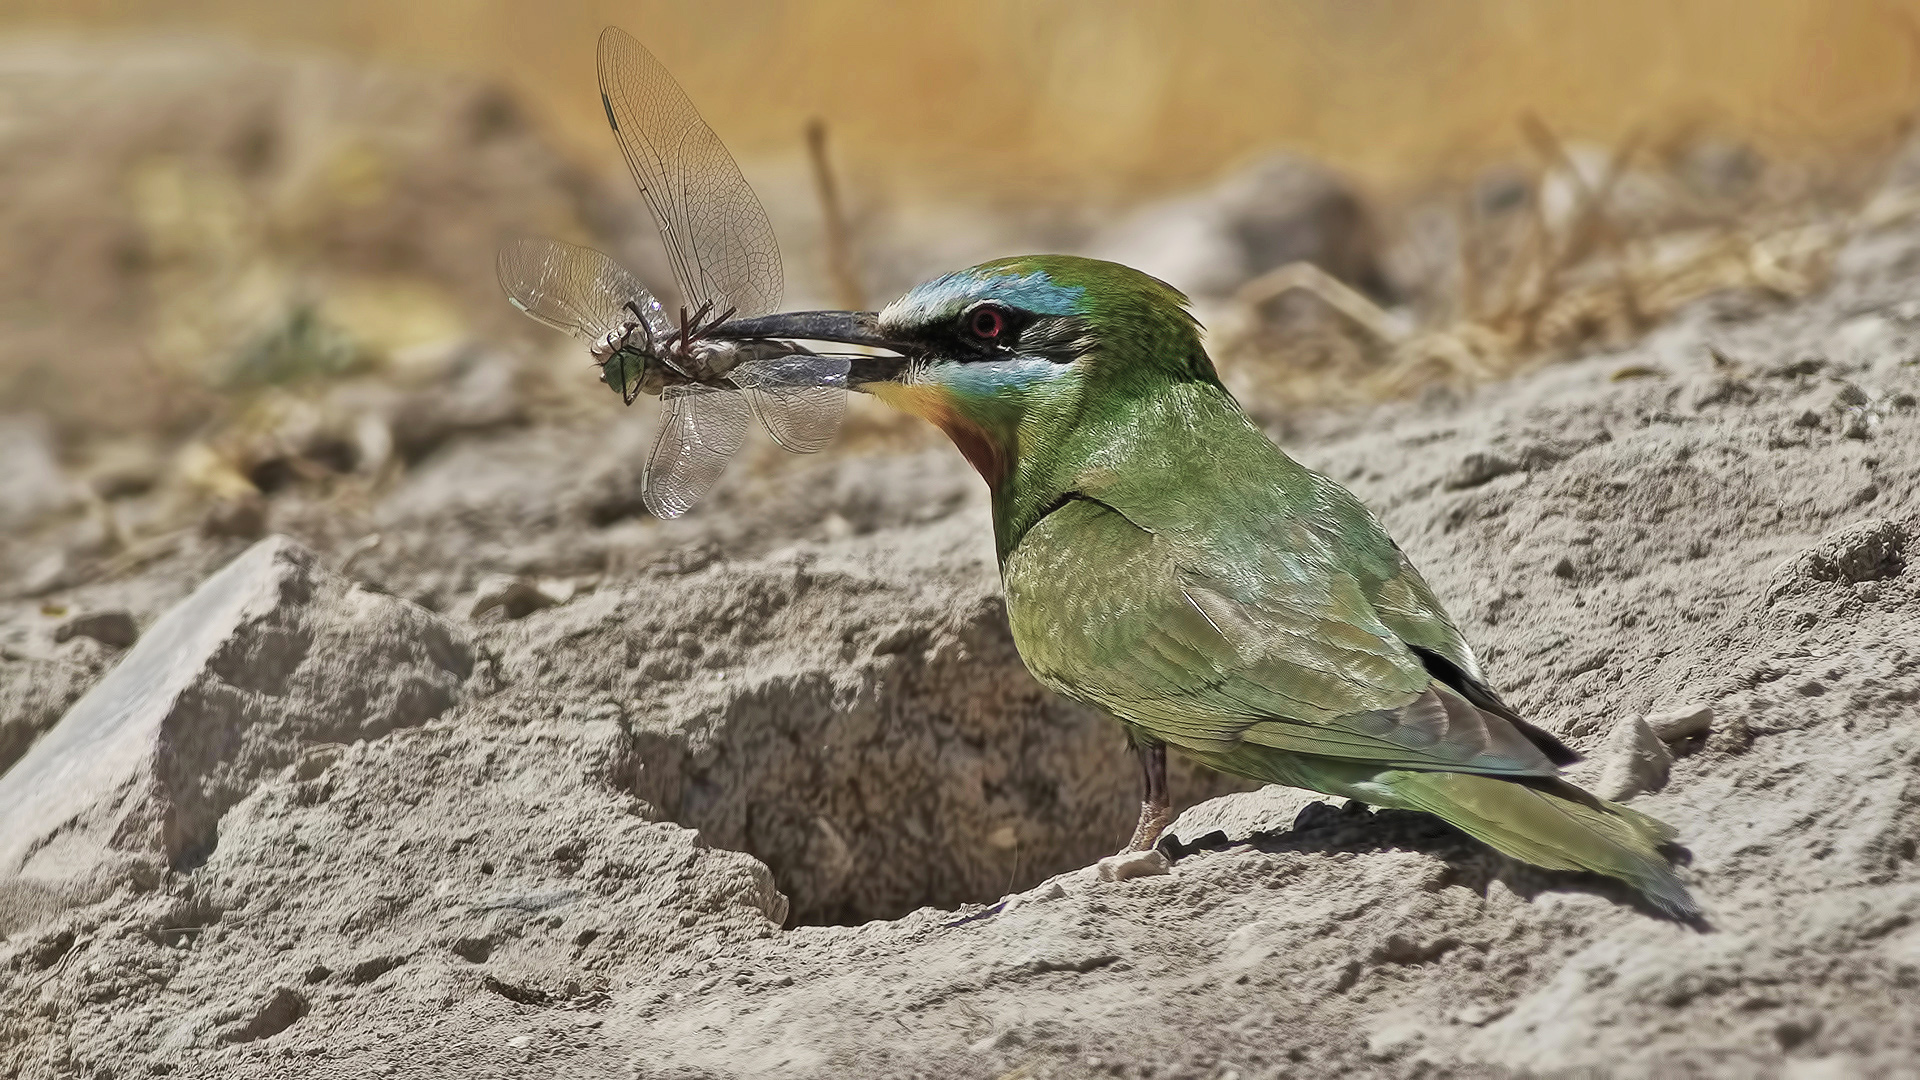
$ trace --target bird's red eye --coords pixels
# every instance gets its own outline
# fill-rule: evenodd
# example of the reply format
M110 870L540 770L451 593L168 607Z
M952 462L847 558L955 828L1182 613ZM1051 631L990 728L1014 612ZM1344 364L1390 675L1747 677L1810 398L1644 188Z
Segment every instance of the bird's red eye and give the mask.
M1006 328L1006 317L1002 311L993 306L984 306L974 310L969 319L969 329L975 337L985 340L995 339L1001 336Z

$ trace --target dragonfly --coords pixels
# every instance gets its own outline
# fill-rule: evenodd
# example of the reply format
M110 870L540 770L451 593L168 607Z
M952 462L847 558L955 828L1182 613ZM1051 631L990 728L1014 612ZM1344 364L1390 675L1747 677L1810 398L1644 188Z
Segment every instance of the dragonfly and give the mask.
M613 134L655 223L684 301L675 315L616 260L594 249L534 236L509 242L497 255L497 276L511 303L534 319L585 341L601 379L630 406L642 394L659 396L664 410L642 480L642 504L657 518L675 518L687 512L711 489L742 445L755 417L782 447L802 454L819 450L835 438L845 413L848 371L859 357L816 353L792 341L715 334L718 328L776 311L784 288L780 253L768 216L729 152L662 64L631 35L609 26L598 41L597 64L602 103Z

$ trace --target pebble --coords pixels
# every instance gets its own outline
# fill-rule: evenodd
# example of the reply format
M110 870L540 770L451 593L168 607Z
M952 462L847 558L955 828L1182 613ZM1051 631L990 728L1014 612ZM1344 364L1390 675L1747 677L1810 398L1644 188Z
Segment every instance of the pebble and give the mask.
M1649 714L1646 718L1646 723L1661 740L1670 743L1705 734L1710 731L1714 717L1712 705L1697 703Z
M1000 913L1009 913L1029 904L1045 902L1062 898L1067 895L1067 891L1061 880L1055 878L1027 892L1007 897L1002 903Z
M565 603L572 598L577 589L573 581L560 579L537 581L511 575L493 575L483 580L477 590L467 616L476 619L497 608L501 609L508 619L518 620L534 612Z
M1467 454L1455 464L1443 480L1443 486L1449 490L1460 490L1482 485L1494 479L1521 470L1518 463L1496 454L1482 451L1476 451Z
M1599 777L1594 783L1595 794L1610 801L1623 801L1641 793L1659 791L1667 782L1673 760L1673 754L1647 721L1637 716L1622 717L1611 729L1598 752L1594 755L1599 768Z
M108 609L73 616L61 623L54 631L54 641L63 643L75 637L87 637L113 648L122 649L130 647L138 639L139 631L130 613L120 609Z
M1142 852L1129 852L1103 858L1097 864L1098 880L1116 882L1138 877L1165 875L1171 872L1171 864L1164 853L1157 848Z

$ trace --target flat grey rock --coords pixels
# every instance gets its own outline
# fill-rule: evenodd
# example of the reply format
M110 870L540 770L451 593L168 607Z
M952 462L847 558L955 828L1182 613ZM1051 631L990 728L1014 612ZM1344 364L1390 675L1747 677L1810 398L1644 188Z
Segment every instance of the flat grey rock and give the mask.
M1180 814L1166 832L1184 845L1191 845L1213 832L1224 832L1230 841L1241 841L1257 835L1286 832L1292 828L1301 810L1316 802L1339 802L1332 797L1279 785L1266 785L1256 790L1230 793L1198 803Z
M428 720L451 706L472 663L464 640L437 616L405 601L365 592L322 569L311 552L282 536L257 542L156 622L136 646L0 779L0 921L0 928L29 922L47 907L47 895L69 895L78 903L111 889L118 875L101 873L128 861L177 863L210 850L221 813L245 796L257 778L290 762L309 743L352 741ZM33 912L7 912L8 896L35 897Z

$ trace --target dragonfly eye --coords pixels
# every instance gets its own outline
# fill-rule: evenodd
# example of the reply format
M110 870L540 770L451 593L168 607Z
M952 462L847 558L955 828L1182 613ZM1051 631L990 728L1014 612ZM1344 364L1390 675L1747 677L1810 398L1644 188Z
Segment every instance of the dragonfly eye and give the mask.
M1008 327L1008 320L1005 311L996 305L986 304L975 308L969 315L967 321L967 329L974 338L984 341L994 341L1002 337Z

